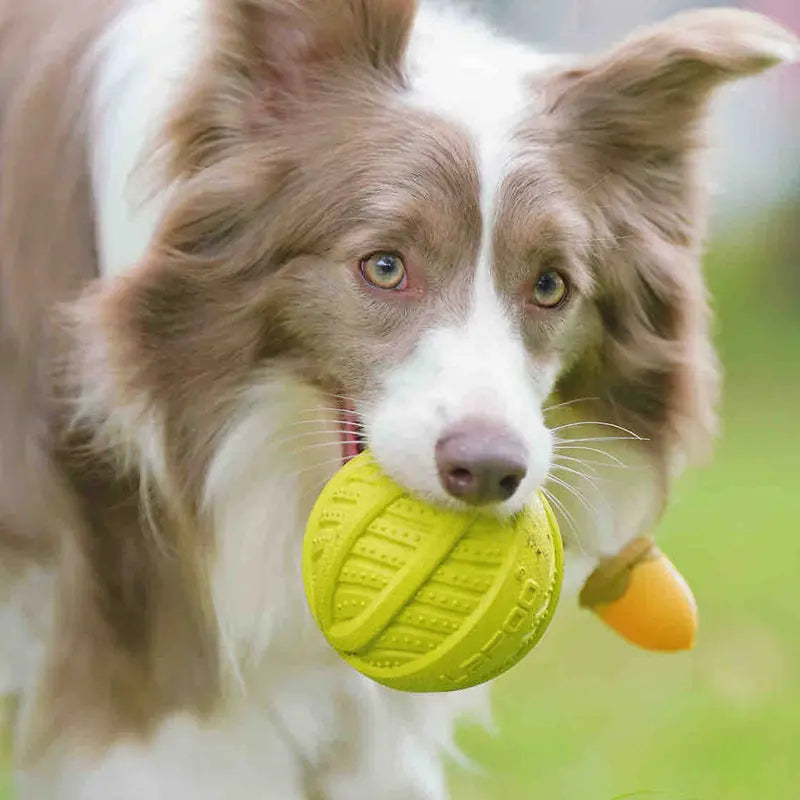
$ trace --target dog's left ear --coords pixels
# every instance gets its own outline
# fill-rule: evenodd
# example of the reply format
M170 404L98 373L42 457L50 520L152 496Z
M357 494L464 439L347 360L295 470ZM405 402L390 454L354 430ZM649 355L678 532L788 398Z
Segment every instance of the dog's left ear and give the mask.
M710 9L688 12L631 37L605 55L542 78L539 86L544 104L538 149L544 144L593 230L589 254L596 278L595 310L603 333L562 379L558 394L565 398L598 397L592 417L622 425L647 438L648 455L666 482L676 457L702 450L713 428L717 378L708 329L708 307L699 263L705 224L705 180L700 166L706 106L713 89L727 80L752 74L800 54L798 39L761 15L730 9Z

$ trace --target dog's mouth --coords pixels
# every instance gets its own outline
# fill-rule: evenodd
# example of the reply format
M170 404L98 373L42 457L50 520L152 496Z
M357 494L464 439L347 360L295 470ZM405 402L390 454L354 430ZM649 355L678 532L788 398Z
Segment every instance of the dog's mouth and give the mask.
M340 411L340 430L342 445L342 457L344 464L365 450L367 445L362 424L357 414L352 406L343 404Z

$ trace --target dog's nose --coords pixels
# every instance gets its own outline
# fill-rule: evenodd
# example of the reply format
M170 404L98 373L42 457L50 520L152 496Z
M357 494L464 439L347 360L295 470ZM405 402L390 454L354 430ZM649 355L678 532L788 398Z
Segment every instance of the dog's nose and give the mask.
M447 432L436 445L436 459L439 476L443 487L450 495L472 505L481 505L501 502L508 499L515 493L526 473L527 452L524 443L506 428L481 425L465 425Z

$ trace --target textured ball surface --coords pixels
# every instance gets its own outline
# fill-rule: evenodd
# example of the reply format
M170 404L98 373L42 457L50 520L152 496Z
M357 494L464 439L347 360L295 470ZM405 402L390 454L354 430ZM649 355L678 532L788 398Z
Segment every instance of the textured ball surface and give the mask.
M346 463L319 495L308 524L303 547L303 576L311 611L328 641L350 665L373 680L395 689L428 692L462 689L492 679L518 662L538 642L549 622L558 599L562 575L562 546L555 518L543 498L536 497L531 506L512 518L501 520L483 513L444 510L418 500L382 472L368 451Z

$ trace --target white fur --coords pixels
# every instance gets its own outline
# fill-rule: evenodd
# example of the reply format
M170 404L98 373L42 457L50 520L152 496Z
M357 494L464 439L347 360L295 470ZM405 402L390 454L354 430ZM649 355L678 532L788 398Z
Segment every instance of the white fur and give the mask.
M276 727L264 714L243 710L207 726L186 716L175 717L165 722L148 747L130 743L116 744L99 758L77 747L59 754L51 766L52 772L40 769L34 774L21 773L18 777L18 789L22 798L57 798L63 800L216 800L223 797L235 797L239 800L298 799L303 798L300 766Z
M563 56L543 54L521 44L498 36L483 23L465 17L463 10L423 6L416 19L407 57L410 86L410 101L463 127L473 135L484 185L494 188L499 181L513 128L533 98L524 79L563 60Z
M99 756L72 742L53 755L52 760L35 772L18 775L18 787L22 800L152 800L306 800L313 795L336 800L445 800L444 752L455 752L452 740L453 720L464 713L478 714L479 722L488 720L486 687L444 695L407 695L387 690L360 676L336 657L305 657L294 651L274 655L247 697L230 703L225 712L204 722L182 714L167 719L148 743L118 742Z
M49 606L41 602L42 597L53 597L55 577L51 569L35 564L24 567L22 559L5 556L0 563L0 696L18 692L23 689L40 664L44 654L43 642L48 638L51 623Z
M423 5L416 19L407 57L410 86L408 101L414 105L446 118L466 130L471 137L478 162L485 222L491 222L494 197L513 155L512 138L515 126L532 100L531 91L525 84L525 77L554 65L564 57L543 54L493 33L485 24L466 18L462 10L446 7L432 7Z
M634 537L650 532L658 513L660 501L658 476L652 462L634 440L624 440L624 434L601 425L581 427L568 431L556 448L555 462L545 486L560 523L562 536L567 549L563 592L567 596L576 594L601 557L617 554ZM568 439L587 441L575 441L575 448L568 445Z
M238 674L243 667L259 666L270 643L275 636L291 637L297 650L308 646L300 643L310 635L318 647L321 641L305 602L300 569L303 531L314 501L321 488L341 463L341 446L338 440L336 415L322 409L331 404L323 395L289 376L267 375L242 397L208 471L204 493L204 505L214 527L217 549L212 585L213 597L230 667Z

